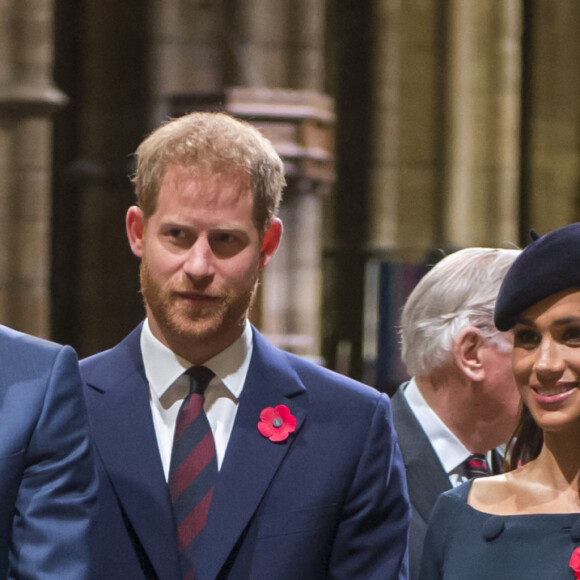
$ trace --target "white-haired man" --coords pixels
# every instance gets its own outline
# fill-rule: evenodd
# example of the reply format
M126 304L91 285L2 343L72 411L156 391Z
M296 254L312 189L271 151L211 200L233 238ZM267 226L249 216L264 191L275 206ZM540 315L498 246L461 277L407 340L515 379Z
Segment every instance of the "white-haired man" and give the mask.
M401 324L402 358L412 379L399 388L392 400L395 425L405 465L412 508L409 549L411 580L417 580L427 522L432 508L439 494L475 475L473 469L480 475L487 471L501 471L501 459L495 449L507 440L515 427L519 406L519 399L511 369L512 336L495 329L493 322L494 305L503 277L520 250L481 248L467 248L446 256L423 277L411 293L403 309Z

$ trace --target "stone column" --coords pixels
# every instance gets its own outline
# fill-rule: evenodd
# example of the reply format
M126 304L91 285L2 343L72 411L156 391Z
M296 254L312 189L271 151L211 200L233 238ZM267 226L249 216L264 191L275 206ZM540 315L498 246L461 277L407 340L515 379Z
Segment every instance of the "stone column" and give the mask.
M453 0L449 2L448 39L448 71L446 93L447 135L444 198L444 241L451 246L484 245L496 245L505 241L518 241L518 205L519 185L522 0L496 0L485 2L474 0Z
M52 41L52 0L3 0L0 4L0 243L2 247L0 262L0 322L27 332L46 337L50 337L50 249L52 114L67 101L65 96L52 85L53 46Z
M293 0L291 4L291 17L289 21L289 85L293 88L298 89L315 90L319 92L324 92L326 35L325 34L326 4L325 0Z
M292 88L290 84L290 71L289 46L291 25L296 11L292 0L238 0L229 4L235 6L226 17L229 28L227 37L228 59L228 82L230 86Z
M449 2L403 2L399 0L381 0L375 7L374 101L373 116L373 159L371 185L371 209L366 243L372 252L394 254L409 260L421 260L433 246L492 245L517 238L519 181L522 0L453 0Z
M374 5L373 24L374 54L371 62L374 81L372 100L372 129L370 137L372 144L369 223L366 234L366 246L371 255L400 259L421 260L436 238L438 229L437 208L440 180L439 174L441 135L440 116L442 112L440 79L444 72L441 62L442 48L441 7L439 2L407 2L399 0L382 0Z
M163 121L171 112L168 99L171 95L215 94L221 91L224 85L224 56L226 52L225 17L225 1L202 1L164 0L153 2L150 24L151 34L150 91L153 101L151 129Z
M528 243L528 228L535 228L540 234L580 219L580 79L578 63L580 52L580 37L577 32L580 26L580 3L575 0L561 0L555 3L548 0L525 2L526 14L526 66L524 132L525 137L522 143L525 164L523 177L526 208L526 219L522 229L522 241Z

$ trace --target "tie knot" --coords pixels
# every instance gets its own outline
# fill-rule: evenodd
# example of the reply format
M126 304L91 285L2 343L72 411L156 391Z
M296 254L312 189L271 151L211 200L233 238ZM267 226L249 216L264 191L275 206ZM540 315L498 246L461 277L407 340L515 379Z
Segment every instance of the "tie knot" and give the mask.
M467 476L470 478L474 478L479 477L490 475L490 469L485 455L483 454L476 453L469 456L465 463L466 465Z
M190 379L190 393L198 393L203 395L204 392L209 383L215 375L210 369L204 366L191 366L186 372Z

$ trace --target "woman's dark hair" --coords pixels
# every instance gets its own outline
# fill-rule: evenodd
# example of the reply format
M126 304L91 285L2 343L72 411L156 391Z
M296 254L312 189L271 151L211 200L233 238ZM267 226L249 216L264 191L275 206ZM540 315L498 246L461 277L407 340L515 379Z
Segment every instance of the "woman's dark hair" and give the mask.
M510 440L506 448L506 471L514 470L538 457L543 445L543 433L534 420L530 412L526 406L522 404L519 421ZM580 496L580 479L578 485L578 492Z
M514 470L538 457L542 447L543 441L543 434L541 430L535 422L530 412L526 406L522 405L520 416L518 423L507 447L506 454L508 461L508 470Z

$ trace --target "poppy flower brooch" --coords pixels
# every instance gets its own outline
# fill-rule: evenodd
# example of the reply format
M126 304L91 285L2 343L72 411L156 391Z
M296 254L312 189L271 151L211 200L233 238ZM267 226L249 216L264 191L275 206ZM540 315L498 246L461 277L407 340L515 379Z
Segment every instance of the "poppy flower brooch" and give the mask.
M287 439L289 435L296 429L296 419L291 413L288 407L284 405L278 405L275 407L267 407L262 410L260 414L260 420L257 426L260 434L274 442L281 442Z
M580 547L577 547L573 552L569 564L573 571L574 571L575 577L578 580L580 579Z

